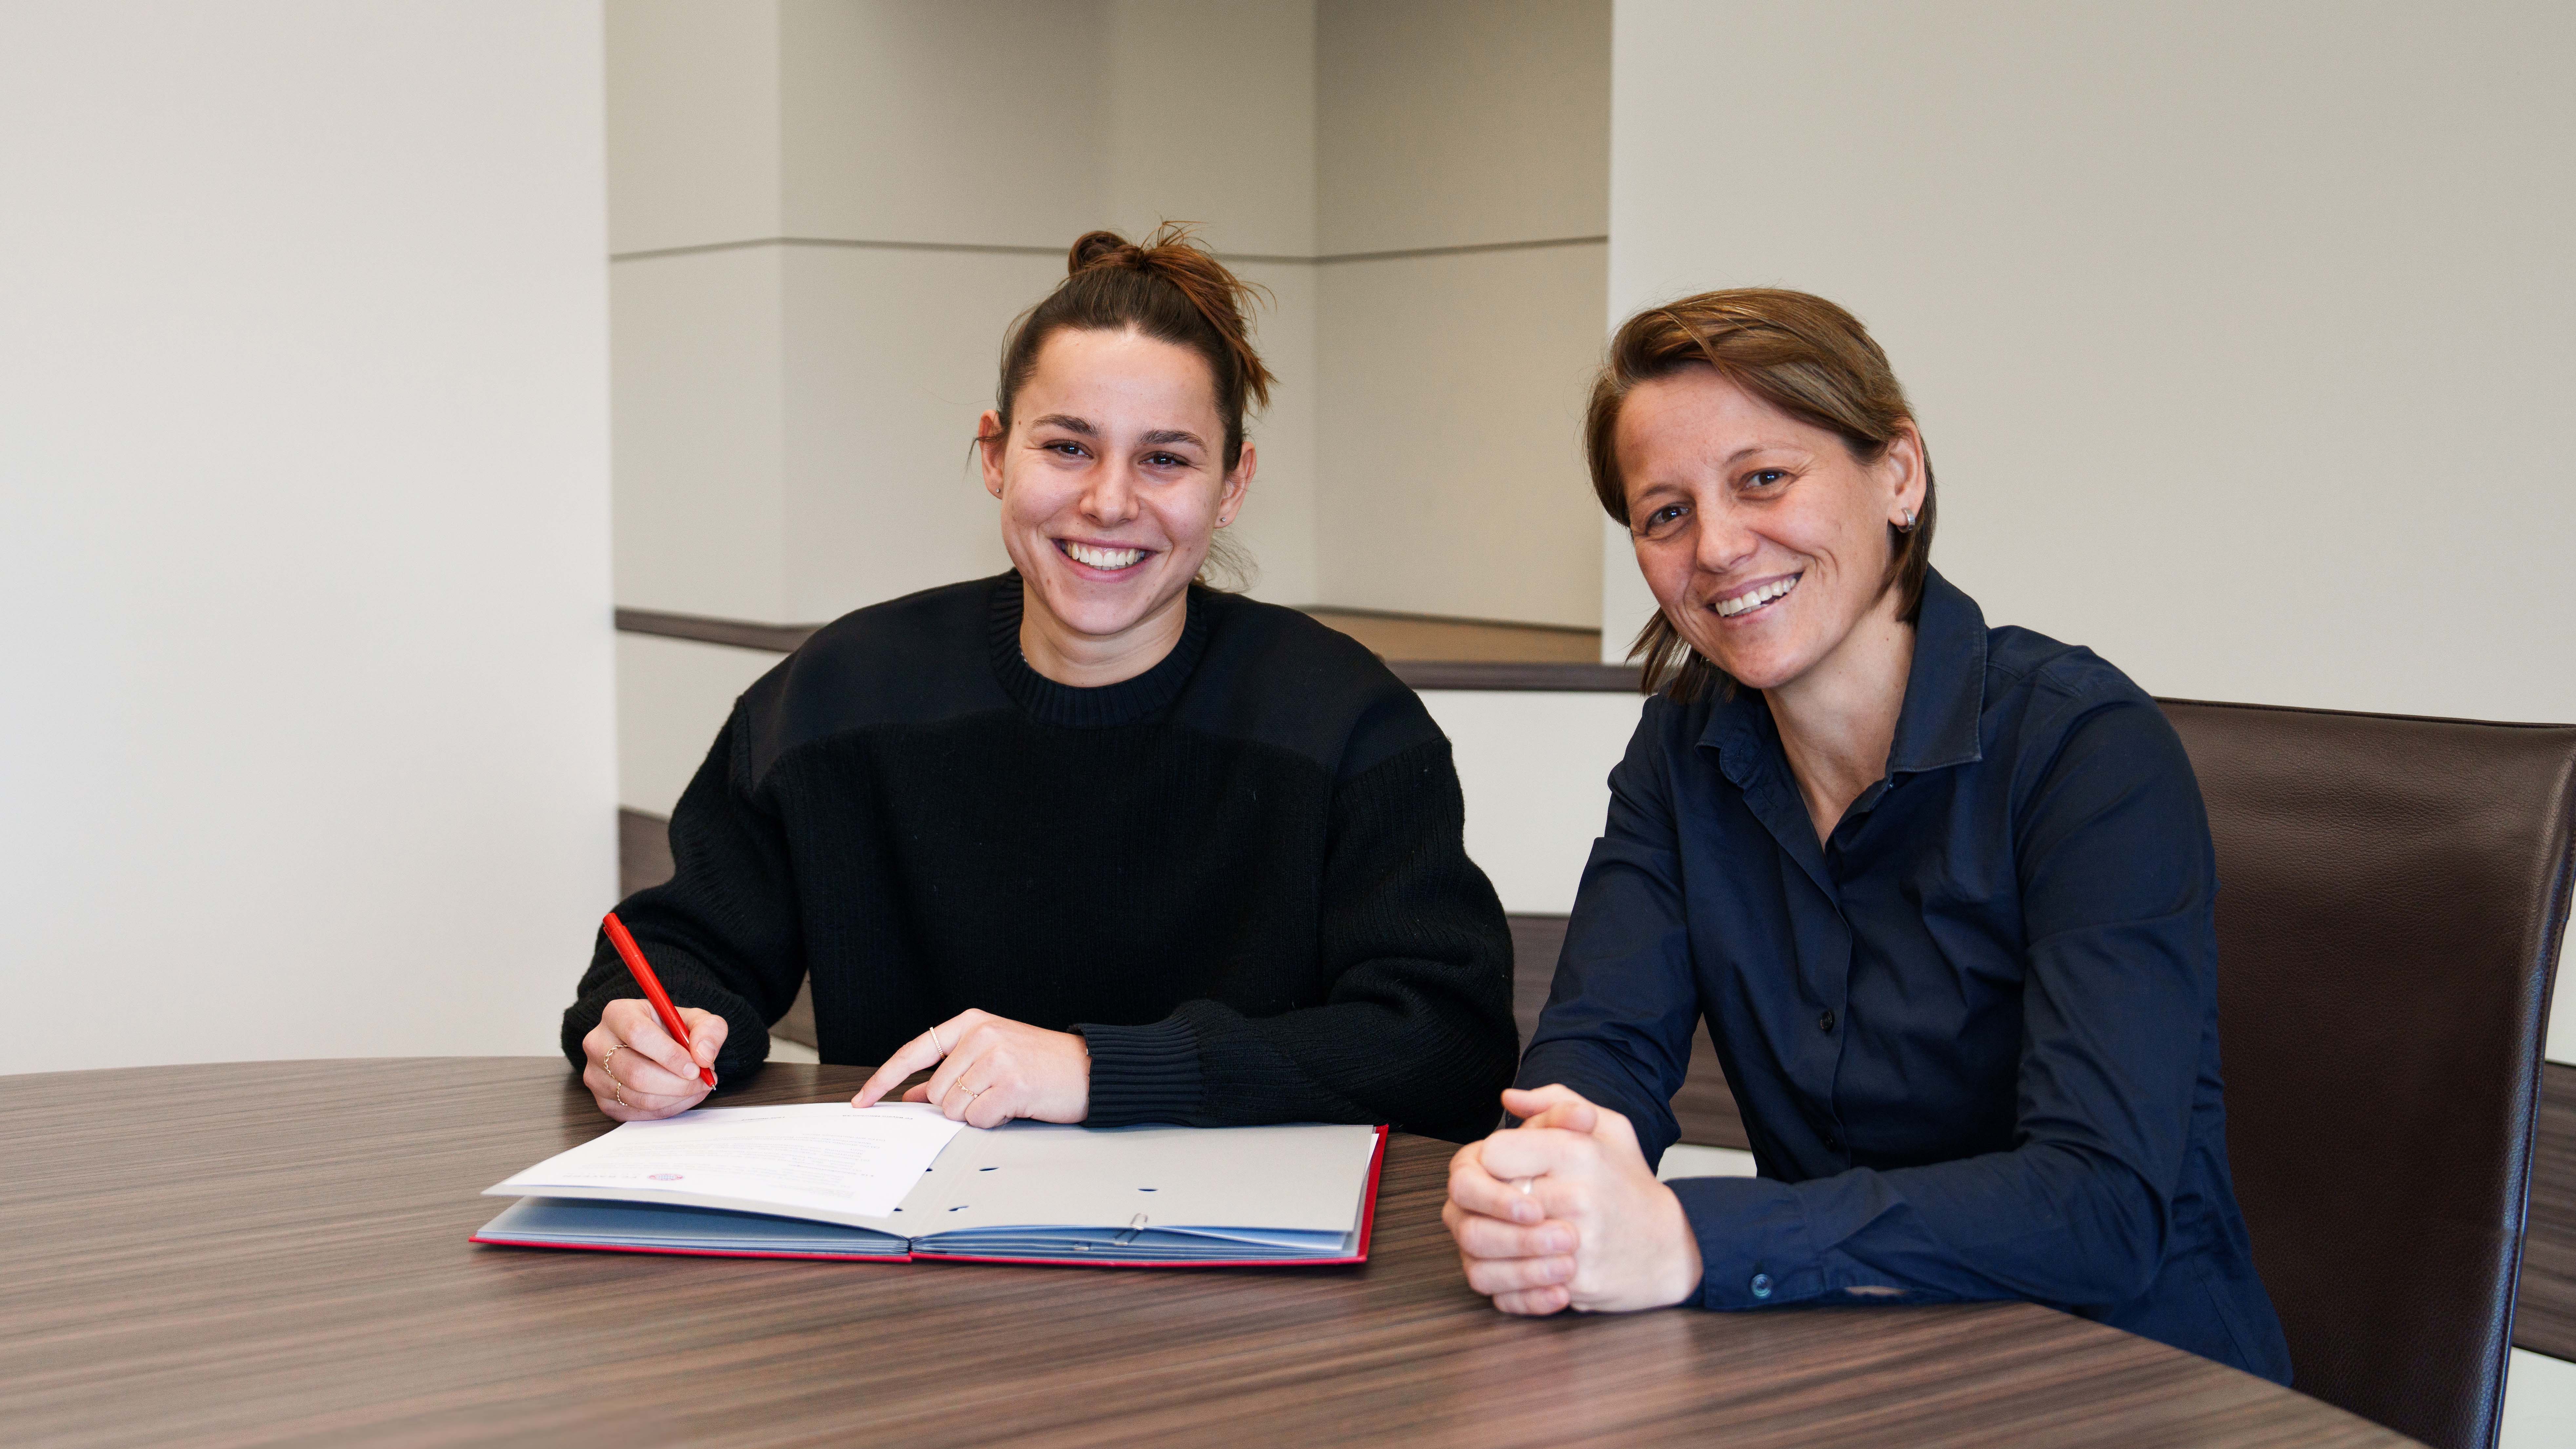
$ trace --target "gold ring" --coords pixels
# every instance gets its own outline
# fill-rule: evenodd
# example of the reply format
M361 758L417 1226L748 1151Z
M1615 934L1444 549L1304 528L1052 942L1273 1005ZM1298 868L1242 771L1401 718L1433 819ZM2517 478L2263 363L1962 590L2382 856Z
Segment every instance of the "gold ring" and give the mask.
M603 1072L608 1072L618 1051L623 1050L626 1044L621 1041L611 1047L607 1053L602 1057L601 1065Z
M935 1023L926 1033L932 1036L935 1050L943 1057L947 1054L947 1050L939 1037Z
M612 1079L613 1087L613 1096L619 1106L631 1109L631 1105L622 1097L622 1089Z

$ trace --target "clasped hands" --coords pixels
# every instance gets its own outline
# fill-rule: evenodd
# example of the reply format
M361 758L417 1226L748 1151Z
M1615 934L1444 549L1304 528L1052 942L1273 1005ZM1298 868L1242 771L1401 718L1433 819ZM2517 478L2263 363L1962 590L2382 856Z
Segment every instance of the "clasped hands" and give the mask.
M905 1092L903 1100L934 1103L948 1118L985 1128L1019 1117L1075 1124L1087 1117L1089 1054L1079 1034L1046 1030L971 1009L937 1025L904 1045L873 1073L853 1099L854 1106L870 1106L907 1075L937 1065L932 1079ZM586 1062L582 1079L604 1114L619 1122L668 1118L699 1104L711 1090L698 1076L699 1066L712 1067L729 1029L723 1016L697 1008L679 1009L692 1041L684 1048L666 1033L652 1008L641 999L623 998L607 1003L599 1024L582 1040Z
M1682 1303L1700 1287L1702 1263L1695 1235L1676 1195L1647 1166L1629 1120L1560 1085L1502 1093L1503 1107L1524 1122L1462 1148L1452 1160L1443 1220L1454 1237L1469 1284L1507 1314L1546 1315L1571 1307L1579 1311L1626 1311Z

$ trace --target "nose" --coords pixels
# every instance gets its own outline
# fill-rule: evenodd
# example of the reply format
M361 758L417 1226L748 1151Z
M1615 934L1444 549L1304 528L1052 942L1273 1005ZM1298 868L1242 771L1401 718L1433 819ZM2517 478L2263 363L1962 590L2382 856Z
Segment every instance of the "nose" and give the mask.
M1122 525L1136 517L1139 509L1136 484L1128 467L1122 464L1112 464L1095 470L1082 496L1081 509L1086 518L1105 527Z
M1758 539L1733 508L1703 506L1699 512L1694 554L1696 567L1703 572L1721 575L1745 563L1758 547Z

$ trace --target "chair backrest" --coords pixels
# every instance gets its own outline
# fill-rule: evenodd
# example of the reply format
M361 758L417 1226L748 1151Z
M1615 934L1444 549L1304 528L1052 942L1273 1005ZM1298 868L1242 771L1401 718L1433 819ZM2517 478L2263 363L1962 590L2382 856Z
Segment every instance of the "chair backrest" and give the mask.
M2510 1341L2551 977L2569 906L2571 811L2576 811L2576 730L2167 700L2206 799L2218 864L2219 994L2231 1164L2259 1270L2286 1327L2297 1388L2442 1449L2487 1449L2496 1433Z

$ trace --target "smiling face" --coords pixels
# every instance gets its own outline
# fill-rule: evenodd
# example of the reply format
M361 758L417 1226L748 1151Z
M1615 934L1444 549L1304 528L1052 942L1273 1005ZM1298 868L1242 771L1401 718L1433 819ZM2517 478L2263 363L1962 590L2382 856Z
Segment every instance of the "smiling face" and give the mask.
M1857 461L1839 434L1791 415L1701 364L1635 385L1619 408L1615 442L1637 561L1664 614L1696 650L1747 688L1768 691L1790 686L1831 662L1866 617L1896 606L1888 578L1893 551L1888 529L1923 504L1920 437L1906 424L1874 463Z
M1216 528L1231 520L1255 471L1255 452L1248 442L1230 474L1223 463L1225 432L1209 364L1192 350L1137 333L1066 329L1049 336L1012 403L1013 426L1003 435L996 412L984 414L982 456L986 487L1001 501L1003 541L1027 589L1023 639L1033 667L1055 676L1041 653L1059 653L1117 668L1150 653L1132 672L1150 668L1181 634L1187 588L1201 566Z

